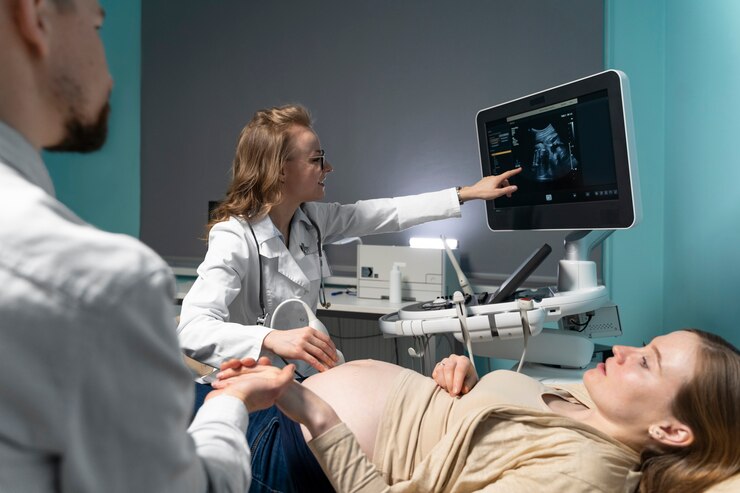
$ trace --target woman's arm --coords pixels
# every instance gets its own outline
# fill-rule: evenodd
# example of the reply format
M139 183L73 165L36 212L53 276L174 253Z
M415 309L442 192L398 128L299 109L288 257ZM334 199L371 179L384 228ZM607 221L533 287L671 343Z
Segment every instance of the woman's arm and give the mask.
M293 381L282 389L279 400L274 401L285 415L294 421L303 424L309 431L312 437L318 436L342 422L331 406L315 393L305 386ZM256 361L252 358L234 359L222 363L216 380L213 384L213 388L221 392L232 393L241 378L247 375L274 377L275 369L271 366L268 358L263 357ZM285 368L291 368L292 373L292 364ZM261 409L268 406L262 406L257 409Z
M329 404L306 386L292 381L287 386L281 387L282 393L275 403L286 416L306 427L311 435L308 444L329 479L337 491L356 492L374 492L387 491L388 487L361 448L356 438ZM226 392L245 375L262 372L269 360L262 358L257 366L253 359L231 360L223 364L217 380L212 386L222 392Z
M308 444L328 478L337 491L358 493L362 492L375 493L391 491L389 487L383 480L380 474L362 450L355 436L341 420L329 404L305 386L294 382L281 396L276 402L281 411L293 420L302 424L309 430L312 438Z

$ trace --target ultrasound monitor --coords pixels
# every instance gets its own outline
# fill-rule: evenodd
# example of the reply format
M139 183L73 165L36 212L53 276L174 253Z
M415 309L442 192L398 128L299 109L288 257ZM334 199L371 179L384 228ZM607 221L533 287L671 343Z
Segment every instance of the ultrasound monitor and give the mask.
M516 168L523 170L509 181L519 189L510 197L502 197L486 203L488 227L495 231L520 230L569 230L624 229L636 224L640 215L640 208L628 83L625 73L610 70L479 111L476 120L483 176L501 173Z

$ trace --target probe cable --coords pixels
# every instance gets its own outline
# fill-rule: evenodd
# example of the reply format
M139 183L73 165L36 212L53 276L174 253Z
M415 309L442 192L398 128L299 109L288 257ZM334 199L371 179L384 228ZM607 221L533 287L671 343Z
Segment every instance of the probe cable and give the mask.
M516 371L520 372L525 359L528 339L531 334L530 325L528 319L528 310L532 310L534 306L533 300L529 298L519 298L517 302L520 314L520 318L522 326L523 336L523 348L521 357Z
M470 335L467 324L467 310L465 306L465 296L460 291L456 291L453 295L453 302L456 306L457 315L460 322L463 339L471 362L474 370L476 370Z

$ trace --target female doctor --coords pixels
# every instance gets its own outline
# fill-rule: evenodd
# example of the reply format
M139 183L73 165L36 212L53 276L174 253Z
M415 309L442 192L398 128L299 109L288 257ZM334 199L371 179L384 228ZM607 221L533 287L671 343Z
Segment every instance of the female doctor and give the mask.
M350 205L316 202L324 198L326 176L333 170L312 127L309 112L301 106L290 105L259 111L240 133L232 170L233 176L225 199L216 209L209 224L208 251L198 270L198 277L183 302L178 333L184 351L196 359L218 367L225 360L268 355L277 363L282 359L301 360L307 372L324 371L338 363L337 349L328 335L308 327L276 331L271 322L278 305L286 299L299 298L314 312L319 301L326 304L322 279L328 273L321 246L349 237L399 231L424 222L460 216L460 204L473 199L493 199L517 191L508 181L518 170L484 178L473 185L411 196L361 201Z

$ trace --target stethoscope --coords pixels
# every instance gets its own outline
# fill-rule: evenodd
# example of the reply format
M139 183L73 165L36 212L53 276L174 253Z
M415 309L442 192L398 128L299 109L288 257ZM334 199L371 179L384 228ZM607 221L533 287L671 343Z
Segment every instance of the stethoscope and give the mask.
M248 225L254 240L257 251L257 256L259 264L259 302L261 311L261 315L257 317L257 325L264 326L268 315L265 307L263 291L263 265L261 257L259 243L251 223L247 220ZM323 258L321 232L315 221L303 211L317 233L317 241L319 261L320 284L319 301L320 305L326 309L330 307L331 303L327 302L326 297L323 274ZM305 256L308 252L308 247L302 244L299 246Z

